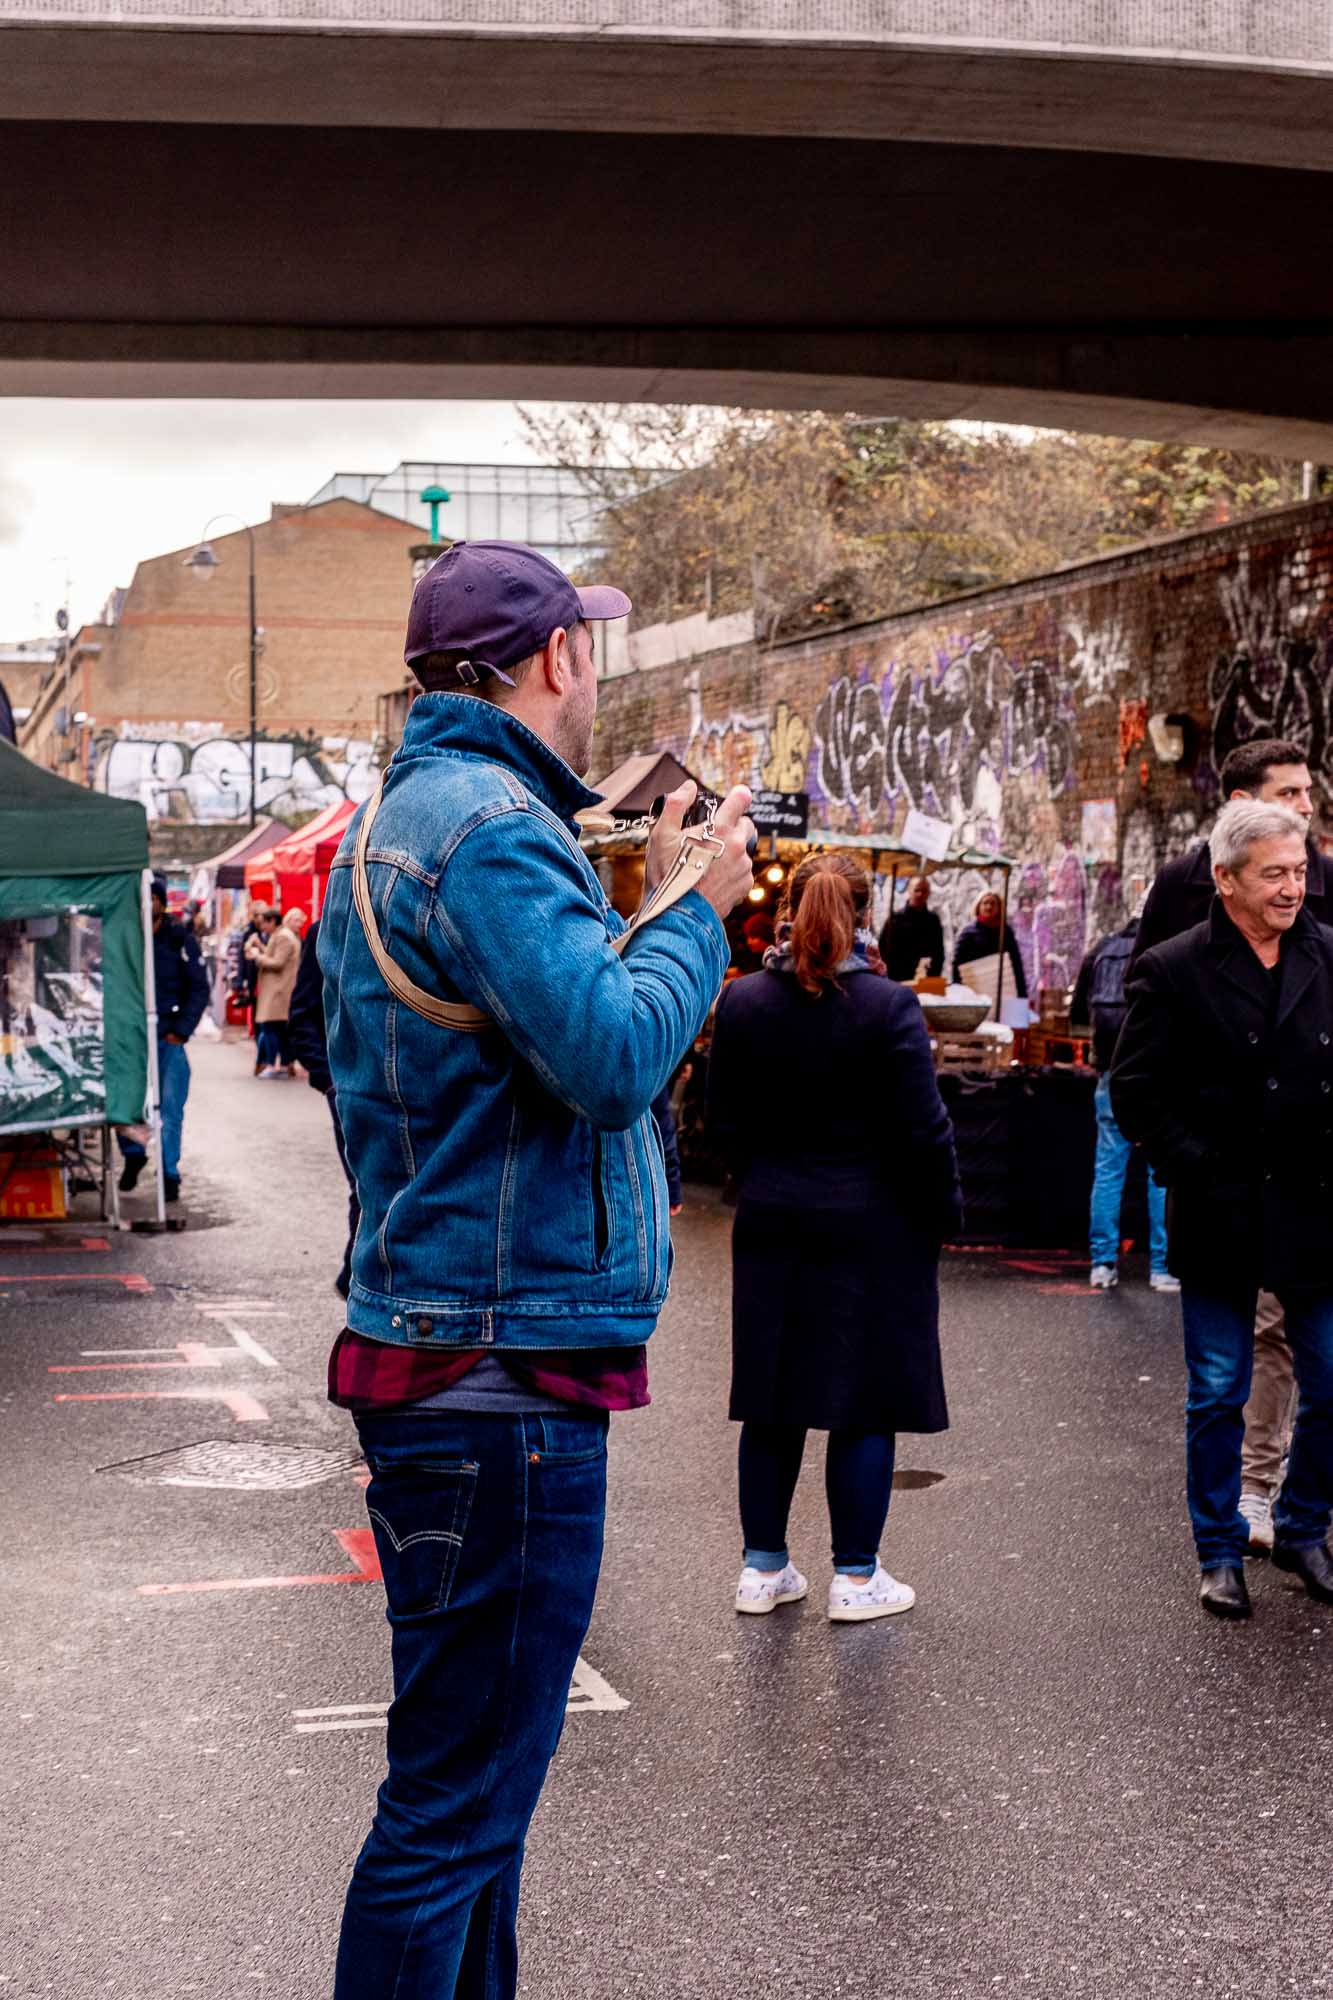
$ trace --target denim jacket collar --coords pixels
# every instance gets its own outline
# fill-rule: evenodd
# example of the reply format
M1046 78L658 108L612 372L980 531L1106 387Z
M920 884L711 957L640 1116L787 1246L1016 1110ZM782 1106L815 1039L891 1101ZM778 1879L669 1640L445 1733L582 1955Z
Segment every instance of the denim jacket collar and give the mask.
M475 696L438 692L420 695L410 709L398 758L442 752L500 762L513 771L533 794L571 826L576 812L599 802L601 795L589 789L548 743L511 713Z

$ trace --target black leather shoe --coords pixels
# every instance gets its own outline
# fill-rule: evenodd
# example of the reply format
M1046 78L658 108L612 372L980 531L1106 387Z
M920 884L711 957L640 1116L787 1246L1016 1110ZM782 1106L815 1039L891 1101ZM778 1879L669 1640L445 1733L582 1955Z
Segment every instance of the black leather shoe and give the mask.
M167 1175L164 1179L164 1199L166 1203L174 1203L180 1199L180 1178Z
M1233 1566L1219 1566L1203 1570L1200 1597L1202 1608L1216 1617L1235 1620L1247 1619L1252 1616L1252 1607L1242 1568Z
M128 1154L124 1159L118 1183L119 1191L127 1193L134 1189L147 1163L147 1156L143 1154Z
M1276 1545L1273 1551L1272 1560L1275 1567L1298 1576L1310 1596L1318 1601L1333 1604L1333 1556L1326 1542L1306 1548L1294 1549Z

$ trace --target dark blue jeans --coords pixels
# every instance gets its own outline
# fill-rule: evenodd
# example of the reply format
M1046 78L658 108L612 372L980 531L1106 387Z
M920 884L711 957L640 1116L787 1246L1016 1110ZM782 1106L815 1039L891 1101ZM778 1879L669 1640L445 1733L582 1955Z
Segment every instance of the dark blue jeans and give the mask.
M604 1535L607 1418L602 1413L512 1417L441 1411L360 1415L356 1421L372 1476L366 1500L384 1574L392 1639L394 1698L388 1717L388 1774L348 1892L337 1961L335 2000L512 2000L517 1982L516 1916L525 1836L561 1731L573 1671L592 1611Z
M256 1061L263 1066L287 1066L290 1061L288 1024L285 1020L260 1023L256 1028Z
M1243 1412L1251 1390L1256 1289L1217 1298L1186 1284L1182 1298L1188 1380L1186 1415L1188 1501L1200 1566L1241 1565L1248 1550L1248 1527L1239 1514ZM1281 1294L1299 1391L1298 1411L1285 1480L1273 1510L1277 1543L1300 1550L1325 1541L1333 1508L1333 1292L1325 1294Z
M825 1479L835 1570L850 1574L873 1574L890 1501L895 1454L894 1435L836 1429L829 1433L825 1464ZM746 1421L742 1426L739 1448L740 1507L746 1562L762 1569L779 1569L789 1560L786 1542L787 1521L801 1467L807 1431L794 1426Z

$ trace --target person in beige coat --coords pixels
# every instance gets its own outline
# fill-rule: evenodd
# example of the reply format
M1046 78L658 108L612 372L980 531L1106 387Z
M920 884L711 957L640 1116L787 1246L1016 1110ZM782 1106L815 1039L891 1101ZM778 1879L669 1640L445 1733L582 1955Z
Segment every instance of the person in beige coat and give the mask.
M288 1019L300 954L300 939L306 913L295 908L280 919L277 911L269 908L258 913L259 931L246 945L246 956L254 961L258 969L255 1008L258 1074L263 1080L291 1075L288 1041Z

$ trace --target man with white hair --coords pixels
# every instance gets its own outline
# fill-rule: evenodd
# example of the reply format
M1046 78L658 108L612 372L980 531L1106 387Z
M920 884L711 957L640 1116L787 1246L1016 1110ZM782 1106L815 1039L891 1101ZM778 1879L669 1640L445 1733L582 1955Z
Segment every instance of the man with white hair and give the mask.
M1298 1576L1311 1597L1333 1604L1333 1559L1326 1541L1333 1507L1333 1256L1328 1229L1333 1156L1333 933L1304 910L1307 859L1304 822L1289 808L1246 799L1225 806L1209 842L1217 895L1206 921L1143 954L1127 983L1128 1012L1110 1078L1115 1119L1168 1189L1169 1267L1181 1280L1187 1369L1187 1487L1205 1610L1225 1619L1252 1615L1243 1566L1250 1535L1240 1511L1243 1411L1251 1389L1256 1299L1263 1287L1284 1306L1302 1400L1285 1479L1274 1509L1274 1564Z

